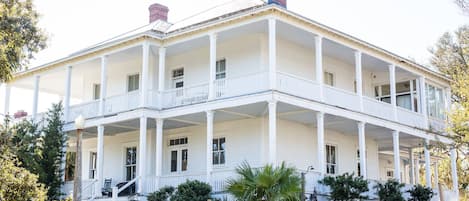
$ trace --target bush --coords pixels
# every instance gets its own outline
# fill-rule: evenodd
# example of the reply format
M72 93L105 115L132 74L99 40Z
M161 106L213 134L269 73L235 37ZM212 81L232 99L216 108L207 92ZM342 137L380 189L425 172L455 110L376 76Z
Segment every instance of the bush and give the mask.
M151 193L147 198L148 201L167 201L173 194L175 190L175 188L170 186L165 186L158 191Z
M180 184L177 188L177 191L172 195L170 200L173 201L185 201L189 200L194 201L206 201L210 198L210 194L212 190L211 186L209 184L195 180L193 181L189 181L189 180L184 183Z
M335 176L327 176L318 182L321 184L327 185L331 188L331 192L330 196L331 200L336 201L352 201L358 199L367 199L367 196L362 196L361 194L368 191L368 182L362 177L354 177L354 174L344 173L346 174Z
M390 179L390 180L383 184L379 183L373 188L377 188L377 193L381 201L405 201L400 190L405 185L401 183L394 179Z
M425 187L421 185L417 185L412 188L413 189L406 191L409 192L411 197L409 200L410 201L430 201L434 194L433 190L429 187Z

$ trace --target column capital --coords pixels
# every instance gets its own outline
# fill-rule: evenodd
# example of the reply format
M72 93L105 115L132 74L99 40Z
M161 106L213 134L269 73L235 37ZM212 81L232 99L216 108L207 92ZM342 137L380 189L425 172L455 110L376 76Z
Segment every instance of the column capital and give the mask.
M361 57L362 56L362 52L360 50L356 50L355 49L354 54L356 57Z
M358 123L357 121L357 125L360 127L364 127L366 124L366 122L359 121Z
M216 32L212 32L208 34L211 41L212 40L216 40L218 37L218 33Z
M102 55L99 57L103 60L108 59L109 55L105 54L106 55Z
M269 107L276 106L276 105L278 101L276 100L272 99L267 101L269 106Z
M393 69L395 69L395 64L388 64L388 68Z
M164 122L164 119L160 118L158 118L154 121L156 121L157 126L162 126Z
M159 55L161 56L166 54L166 47L162 46L160 47L159 48Z
M325 113L326 112L321 111L317 111L316 114L317 118L319 116L324 117Z
M318 35L314 36L316 42L322 42L323 36L321 35Z
M211 116L212 118L214 116L215 112L214 110L210 110L206 111L206 113L207 117Z

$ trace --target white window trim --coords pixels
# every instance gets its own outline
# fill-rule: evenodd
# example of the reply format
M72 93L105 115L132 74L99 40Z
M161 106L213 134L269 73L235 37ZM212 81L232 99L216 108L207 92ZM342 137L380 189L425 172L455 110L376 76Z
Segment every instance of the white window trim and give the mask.
M223 80L228 78L228 72L227 59L223 57L216 60L216 64L217 63L220 61L225 60L225 69L224 74L225 72L225 78L220 79L216 79L218 73L216 69L214 70L216 71L215 74L215 79L218 80Z
M217 134L217 136L213 136L212 141L212 147L213 145L213 140L216 139L225 138L225 148L224 152L225 156L225 163L223 164L213 164L213 158L212 160L212 164L213 168L219 169L226 168L228 163L227 157L227 153L228 147L227 149L228 144L227 141L228 143L227 137L223 135L218 136ZM214 152L212 149L212 157Z
M129 93L133 93L140 90L141 88L141 83L142 85L140 72L133 72L135 73L130 73L126 75L126 84L125 89L127 94ZM132 76L136 76L134 75L138 75L139 79L138 78L139 84L139 88L137 90L129 91L129 77Z
M97 98L95 97L96 93L96 86L99 86L100 89L101 90L101 85L100 83L93 83L92 86L92 94L93 92L92 96L92 100L98 100L102 97L99 96L101 96L101 91L100 91L100 93L98 95L99 97Z
M136 168L138 168L138 166L140 158L139 150L139 146L137 142L128 142L126 143L122 143L121 150L121 159L122 175L122 179L120 180L125 181L126 179L126 170L125 166L126 156L126 148L135 147L136 147L137 155Z
M323 72L323 81L322 85L323 84L326 86L332 87L336 87L337 86L336 79L336 72L328 70L329 69L324 69ZM326 84L325 81L325 74L328 73L332 74L332 85Z
M172 89L176 89L176 88L174 84L174 80L182 78L183 83L184 83L182 88L185 88L186 84L185 85L186 81L185 79L186 75L186 72L185 65L181 65L179 66L170 68L169 74L170 73L169 79L170 77L171 87ZM184 75L182 76L176 77L178 78L173 77L173 72L180 69L183 69L184 73Z
M326 167L324 167L327 175L338 175L339 173L339 160L338 155L339 157L339 153L338 149L339 149L338 143L326 142L324 146L324 155L325 163ZM327 157L327 146L334 146L335 148L335 155L336 163L335 174L327 173L327 164L328 166Z

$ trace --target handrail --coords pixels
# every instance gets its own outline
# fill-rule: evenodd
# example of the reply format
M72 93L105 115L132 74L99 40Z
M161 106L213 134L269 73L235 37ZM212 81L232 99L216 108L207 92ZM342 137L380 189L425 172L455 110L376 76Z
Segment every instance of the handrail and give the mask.
M314 84L318 84L319 83L315 80L312 80L305 78L299 76L284 72L278 71L277 72L277 73L282 75L290 77L296 79L298 79L302 81L309 82Z
M86 190L91 187L94 187L94 184L96 184L98 180L97 179L93 179L92 181L91 179L91 182L82 188L82 192ZM93 200L96 196L94 192L95 189L93 188L91 188L91 198L90 196L89 200Z
M349 94L349 95L358 96L356 93L349 91L346 90L341 88L330 86L325 84L323 85L325 89L326 88L327 88L341 92Z
M409 109L397 106L397 110L411 114L415 115L424 116L423 114L410 110Z
M165 90L161 93L168 93L180 90L184 90L192 88L199 87L206 85L208 86L209 84L209 82L203 82L201 83L195 84L187 86L185 86L181 88L174 88Z
M99 99L95 100L93 100L77 104L73 105L70 106L70 109L82 106L87 105L94 103L99 102Z
M127 188L131 185L135 183L136 181L140 179L140 177L137 177L132 180L128 182L126 183L128 184L126 184L117 190L116 195L122 191ZM114 196L114 193L113 194Z

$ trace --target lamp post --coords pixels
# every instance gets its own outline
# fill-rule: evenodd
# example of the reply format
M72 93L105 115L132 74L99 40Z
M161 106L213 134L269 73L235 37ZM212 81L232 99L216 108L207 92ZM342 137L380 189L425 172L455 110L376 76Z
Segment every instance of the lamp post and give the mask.
M80 114L75 120L76 133L77 137L76 142L76 151L75 170L74 185L73 196L73 200L76 201L81 201L81 193L82 187L81 182L82 182L81 178L82 172L81 174L81 170L82 142L82 130L84 129L85 121L84 117Z

